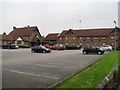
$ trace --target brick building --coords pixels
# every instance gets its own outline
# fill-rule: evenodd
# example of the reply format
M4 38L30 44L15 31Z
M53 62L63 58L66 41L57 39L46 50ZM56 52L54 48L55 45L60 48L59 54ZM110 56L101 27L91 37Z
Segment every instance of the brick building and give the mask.
M41 35L37 27L36 26L32 27L28 26L27 27L19 28L13 27L13 31L11 31L7 36L5 32L2 36L2 45L11 44L25 45L29 45L34 46L32 45L40 44L41 40L40 41Z
M47 35L42 41L44 43L52 43L56 44L57 42L58 34L60 33L51 33Z
M106 28L104 29L87 29L75 30L69 29L71 30L65 30L61 33L59 35L57 41L59 44L63 44L69 47L81 47L83 48L87 45L94 45L98 46L105 45L111 45L113 48L115 44L115 37L116 39L116 46L120 45L120 28L116 28L116 32L115 34L115 29L113 28Z

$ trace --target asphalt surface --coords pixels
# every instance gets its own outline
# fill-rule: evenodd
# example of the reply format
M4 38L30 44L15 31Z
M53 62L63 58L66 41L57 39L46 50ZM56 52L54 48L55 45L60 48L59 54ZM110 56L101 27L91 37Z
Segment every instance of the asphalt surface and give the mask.
M81 50L71 50L57 51L53 51L50 53L33 53L29 50L31 49L19 49L17 50L3 50L2 53L2 87L5 88L43 88L48 87L58 82L66 77L83 69L93 63L105 55L83 55L81 52Z

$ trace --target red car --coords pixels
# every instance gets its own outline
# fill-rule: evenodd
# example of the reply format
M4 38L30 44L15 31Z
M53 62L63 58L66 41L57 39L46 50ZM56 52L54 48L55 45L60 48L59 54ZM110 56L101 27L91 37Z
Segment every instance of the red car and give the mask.
M51 46L50 49L53 50L61 50L61 47L57 46Z
M58 46L55 46L45 45L43 46L52 50L62 50L62 48Z
M49 48L52 46L46 45L44 45L44 47Z

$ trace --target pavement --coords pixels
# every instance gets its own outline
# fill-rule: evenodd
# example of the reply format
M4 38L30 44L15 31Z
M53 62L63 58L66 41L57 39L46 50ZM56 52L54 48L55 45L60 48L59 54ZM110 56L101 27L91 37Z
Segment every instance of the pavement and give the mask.
M106 53L103 55L97 55L93 54L89 55L83 55L81 52L81 50L71 50L57 51L53 51L50 53L33 53L29 50L31 49L21 49L9 50L5 49L3 50L2 51L2 84L3 88L42 88L49 87L56 83L57 83L67 77L68 77L74 73L76 73L80 71L90 65L95 62L106 54Z

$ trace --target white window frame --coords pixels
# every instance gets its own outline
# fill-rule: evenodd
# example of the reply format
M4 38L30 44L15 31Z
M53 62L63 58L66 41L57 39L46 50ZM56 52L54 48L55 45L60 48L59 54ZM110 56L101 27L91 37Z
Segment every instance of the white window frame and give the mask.
M115 38L112 36L109 38L112 40Z
M106 45L105 41L104 43L103 41L102 45Z
M72 40L75 40L75 37L73 37Z
M75 44L76 43L72 43L73 47Z
M94 40L97 40L98 38L99 37L94 37Z
M66 40L68 40L68 37L66 37Z
M79 45L82 45L82 43L79 43Z
M94 43L94 45L98 45L98 43Z
M107 37L102 37L103 40L107 39L105 38Z
M114 42L111 42L111 45L114 46Z
M66 43L66 47L68 44L69 43Z
M82 40L82 37L79 37L80 40Z
M91 38L89 37L85 38L88 40Z
M60 39L61 40L62 40L61 36Z
M90 43L86 43L86 45L90 45Z

